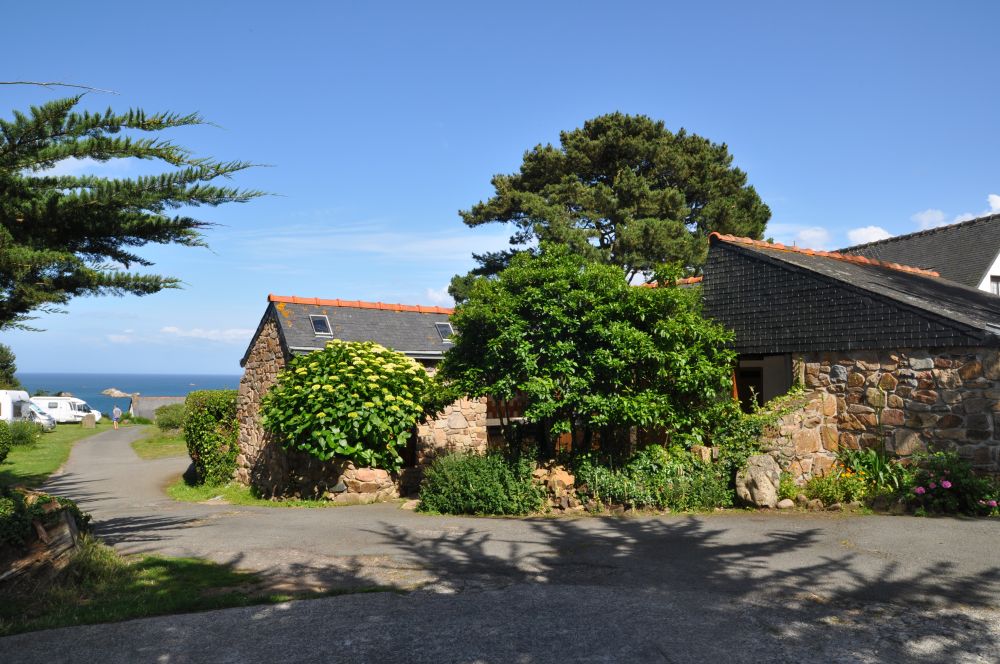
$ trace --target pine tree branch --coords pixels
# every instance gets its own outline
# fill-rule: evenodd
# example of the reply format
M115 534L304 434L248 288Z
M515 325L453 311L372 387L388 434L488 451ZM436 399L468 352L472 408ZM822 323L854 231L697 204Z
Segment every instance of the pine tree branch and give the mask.
M59 82L14 81L0 81L0 85L26 85L43 87L47 88L58 87L63 87L88 90L89 91L118 95L120 94L113 90L93 87L84 85Z

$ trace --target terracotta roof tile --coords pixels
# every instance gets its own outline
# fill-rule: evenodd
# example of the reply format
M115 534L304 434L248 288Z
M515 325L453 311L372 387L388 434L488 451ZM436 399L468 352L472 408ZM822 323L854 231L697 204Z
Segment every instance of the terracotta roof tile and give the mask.
M362 309L370 309L438 314L451 314L455 311L451 308L435 306L411 305L353 300L310 298L294 296L284 296L269 294L268 301L278 303L300 304L331 307L344 307Z
M777 243L771 243L760 240L723 234L712 232L709 237L725 242L751 245L759 248L790 252L812 256L818 256L858 264L875 266L932 277L939 277L939 272L899 264L858 255L851 255L838 252L820 251L806 248L792 247Z

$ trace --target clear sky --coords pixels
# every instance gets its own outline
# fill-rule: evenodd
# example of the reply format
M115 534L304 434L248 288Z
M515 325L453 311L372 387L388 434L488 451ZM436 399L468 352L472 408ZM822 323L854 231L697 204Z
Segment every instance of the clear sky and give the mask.
M46 331L3 333L0 340L14 348L21 371L233 373L271 293L408 303L445 304L449 277L472 267L471 253L505 245L503 228L465 228L456 212L490 195L492 174L517 170L525 150L606 111L646 114L726 144L773 212L768 236L817 248L834 248L1000 209L999 44L1000 3L990 2L540 2L212 2L104 2L15 3L4 8L4 61L0 80L57 80L113 89L118 96L93 94L84 103L93 108L199 111L219 126L178 129L171 137L202 155L269 164L237 178L237 184L275 193L264 200L200 211L200 217L220 224L207 234L211 250L152 246L143 251L159 272L183 278L186 288L147 297L74 299L66 314L46 316L35 322ZM2 86L0 114L65 95L44 89ZM141 165L64 164L59 168L115 175L143 173Z

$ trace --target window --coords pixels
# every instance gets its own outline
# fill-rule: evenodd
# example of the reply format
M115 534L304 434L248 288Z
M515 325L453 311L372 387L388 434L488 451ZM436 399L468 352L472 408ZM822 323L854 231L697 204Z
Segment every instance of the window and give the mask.
M47 407L49 409L58 409L58 402L48 402Z
M326 315L311 315L310 317L315 335L332 335L332 333L328 319Z
M992 293L996 295L1000 295L1000 276L991 276L990 289Z
M451 343L452 341L451 337L454 335L454 331L450 322L436 322L435 326L442 340L446 343Z

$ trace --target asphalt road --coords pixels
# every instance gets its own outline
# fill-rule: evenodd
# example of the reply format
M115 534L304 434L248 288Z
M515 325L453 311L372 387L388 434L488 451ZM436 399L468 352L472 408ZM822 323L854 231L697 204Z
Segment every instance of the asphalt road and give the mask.
M731 513L695 517L503 519L432 517L401 510L396 504L322 509L271 509L171 502L160 489L184 469L185 460L140 461L127 445L137 431L127 429L100 434L76 446L65 471L49 484L52 491L75 498L95 516L98 533L122 551L203 557L263 573L276 587L328 589L390 586L401 591L348 595L283 604L39 632L0 639L0 662L629 662L999 662L1000 653L1000 521L832 515Z

